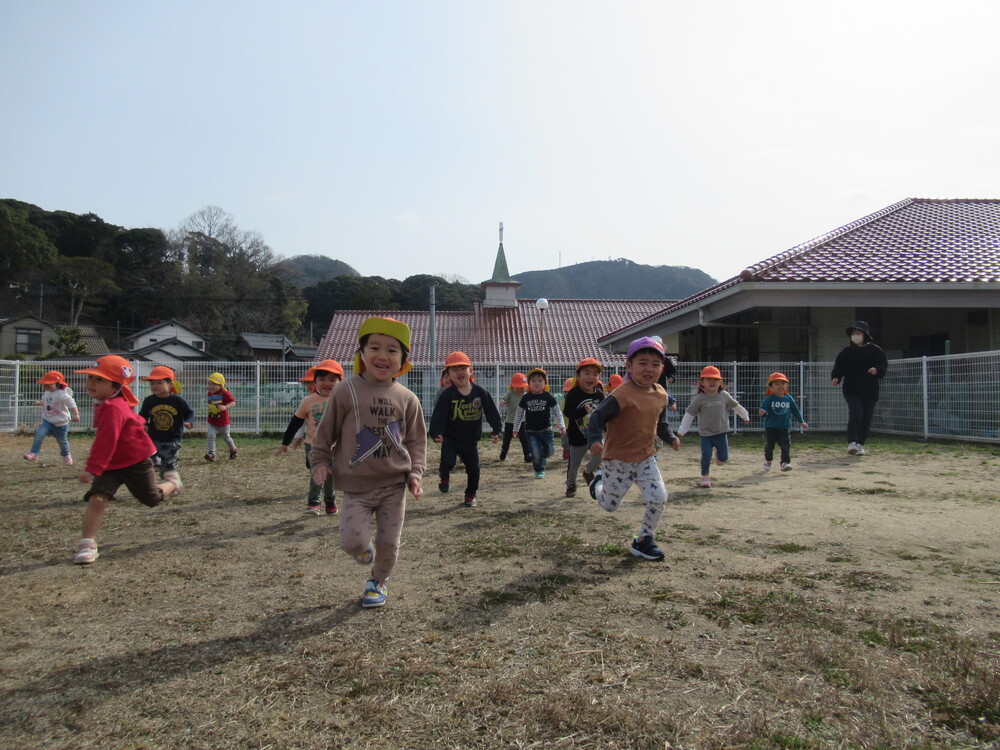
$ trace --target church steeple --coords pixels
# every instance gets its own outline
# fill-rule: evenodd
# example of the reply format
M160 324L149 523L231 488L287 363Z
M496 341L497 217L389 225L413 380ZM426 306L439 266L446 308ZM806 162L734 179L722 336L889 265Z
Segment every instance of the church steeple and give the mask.
M492 277L481 284L486 292L483 304L484 308L495 308L500 307L513 308L517 307L516 291L522 284L510 278L503 245L503 222L499 224L499 244Z

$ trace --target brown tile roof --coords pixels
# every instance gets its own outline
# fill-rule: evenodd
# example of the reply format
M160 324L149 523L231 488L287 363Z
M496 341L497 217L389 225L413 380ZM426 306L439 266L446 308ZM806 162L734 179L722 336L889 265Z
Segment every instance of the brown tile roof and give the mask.
M1000 283L1000 199L926 199L908 198L744 269L740 274L657 311L648 318L653 319L696 304L743 282L902 282ZM619 333L638 326L638 322L613 332Z
M436 312L436 347L438 360L442 360L450 351L459 350L466 352L474 362L495 362L500 361L539 362L540 311L536 308L534 299L518 300L517 308L478 308L473 312ZM544 315L544 361L574 363L587 356L595 356L609 364L623 360L623 355L612 355L597 345L597 339L606 332L626 326L664 308L665 300L569 300L551 299ZM429 311L340 311L334 315L328 332L319 345L316 360L331 358L343 362L350 361L356 348L356 333L362 321L370 316L388 316L401 320L410 326L413 359L417 363L426 363L429 355Z

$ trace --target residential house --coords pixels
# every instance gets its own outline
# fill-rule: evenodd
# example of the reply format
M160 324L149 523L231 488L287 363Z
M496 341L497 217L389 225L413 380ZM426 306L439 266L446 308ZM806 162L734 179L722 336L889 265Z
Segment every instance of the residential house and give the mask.
M137 359L167 363L210 359L211 355L207 351L206 341L203 334L171 318L129 336L126 340L129 346L128 356Z
M286 361L301 361L295 352L295 345L288 338L281 334L271 334L242 332L237 342L237 354L239 358L249 361L277 362Z
M626 351L629 342L639 335L677 336L680 359L690 361L735 362L742 357L756 361L832 361L846 342L844 330L856 320L867 320L877 341L891 358L1000 350L1000 200L908 198L749 267L736 276L624 326L605 329L598 342L616 352Z
M19 356L30 360L51 354L55 349L50 342L57 337L55 329L61 325L52 323L30 314L14 318L0 319L0 358ZM93 326L87 325L77 325L85 351L84 358L91 359L110 353L106 343Z

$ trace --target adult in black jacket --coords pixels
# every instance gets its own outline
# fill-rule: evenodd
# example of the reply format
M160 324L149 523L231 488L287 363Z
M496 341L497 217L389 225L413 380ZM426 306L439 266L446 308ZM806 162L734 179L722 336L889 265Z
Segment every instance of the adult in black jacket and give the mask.
M866 453L864 445L868 435L876 403L879 397L879 380L885 377L888 364L886 354L880 347L873 343L868 324L862 320L844 330L852 342L838 354L831 375L833 386L841 385L844 398L848 407L848 417L847 432L848 444L847 453L854 455L862 455Z

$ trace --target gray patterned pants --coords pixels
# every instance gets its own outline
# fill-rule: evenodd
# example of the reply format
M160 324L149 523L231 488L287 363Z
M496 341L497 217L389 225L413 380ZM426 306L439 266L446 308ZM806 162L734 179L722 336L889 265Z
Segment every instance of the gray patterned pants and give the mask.
M654 537L665 503L669 497L658 467L655 454L641 462L635 463L604 459L602 466L602 481L595 487L599 506L610 513L618 509L627 491L633 483L640 489L645 505L645 512L640 526L639 537L650 536Z

